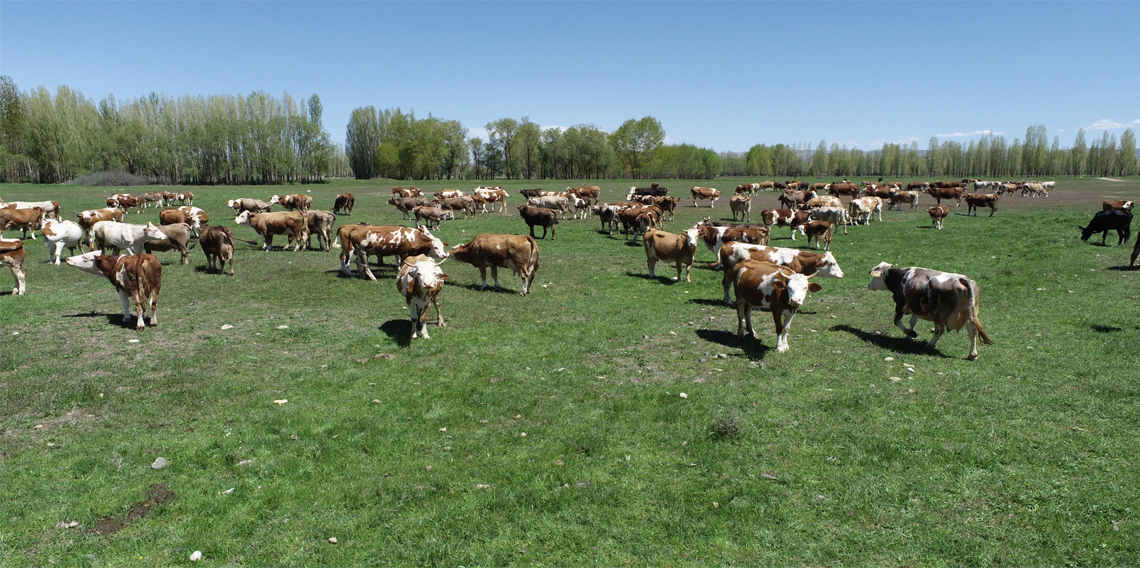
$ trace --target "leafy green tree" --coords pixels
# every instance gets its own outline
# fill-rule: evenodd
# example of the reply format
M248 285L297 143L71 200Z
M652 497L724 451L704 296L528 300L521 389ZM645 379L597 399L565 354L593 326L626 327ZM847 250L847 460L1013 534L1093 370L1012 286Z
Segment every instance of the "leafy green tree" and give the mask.
M351 114L349 123L347 128L345 152L348 158L350 166L356 179L370 179L377 176L378 170L377 158L381 140L381 135L379 121L375 107L368 106L355 109Z
M663 144L665 133L660 122L652 116L646 116L639 120L629 119L610 135L610 145L627 166L630 177L639 178L642 172L643 166L653 159L653 155Z

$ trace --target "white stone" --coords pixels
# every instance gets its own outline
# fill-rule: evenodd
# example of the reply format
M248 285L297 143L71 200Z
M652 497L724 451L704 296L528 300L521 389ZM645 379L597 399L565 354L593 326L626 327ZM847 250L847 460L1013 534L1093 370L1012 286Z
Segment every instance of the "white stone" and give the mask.
M202 558L202 552L197 550L192 553L190 557L190 561L195 562L200 561Z

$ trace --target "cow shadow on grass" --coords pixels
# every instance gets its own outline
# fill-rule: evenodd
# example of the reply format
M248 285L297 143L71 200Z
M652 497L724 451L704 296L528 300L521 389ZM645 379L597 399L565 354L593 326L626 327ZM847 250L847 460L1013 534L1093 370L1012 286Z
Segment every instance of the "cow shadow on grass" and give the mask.
M1114 271L1140 271L1140 265L1134 266L1121 265L1115 266L1107 267L1107 270Z
M410 319L394 319L383 323L379 329L386 334L401 347L409 347L411 343L412 323Z
M706 329L697 329L695 332L700 338L706 341L719 344L728 347L742 349L747 357L751 360L758 360L763 358L772 348L764 344L761 340L753 338L745 337L742 342L734 331Z
M902 354L937 356L943 358L953 358L936 349L928 349L924 341L902 337L895 337L879 335L846 325L840 325L832 326L831 331L840 331L849 333L863 341L874 345L882 349Z
M122 313L104 313L92 311L85 313L79 313L62 316L68 318L95 318L104 317L109 325L113 325L121 328L135 330L136 324L134 317L128 322L124 322ZM148 317L145 321L149 324L150 320Z
M650 277L648 273L643 273L628 271L624 273L629 277L642 279L642 280L659 282L665 284L673 285L686 282L682 280L674 280L674 276L666 276L660 273L654 277ZM675 273L675 268L670 265L669 268L671 273Z
M474 282L476 283L464 284L448 284L448 286L463 288L477 292L507 294L518 294L520 290L513 290L507 287L500 285L500 288L496 290L493 284L488 284L486 288L482 289L482 282Z

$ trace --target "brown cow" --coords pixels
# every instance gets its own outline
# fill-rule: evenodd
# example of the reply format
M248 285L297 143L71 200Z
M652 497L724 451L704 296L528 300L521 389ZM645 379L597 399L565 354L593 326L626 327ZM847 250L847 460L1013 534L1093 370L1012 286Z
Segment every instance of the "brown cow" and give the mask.
M528 226L530 230L530 236L534 238L534 226L539 225L543 227L544 232L542 238L545 239L548 227L551 235L551 240L555 239L555 227L558 223L558 213L550 209L539 207L521 205L517 207L521 217Z
M308 237L307 221L303 213L297 212L252 213L243 210L234 220L235 224L250 226L264 239L264 247L266 251L272 250L272 243L273 235L288 233L290 241L296 241L294 252L299 251Z
M963 199L966 201L968 208L967 216L972 212L976 217L978 207L988 207L991 211L989 217L993 217L996 212L996 204L999 197L995 194L970 194L968 193L963 195Z
M393 205L400 211L403 213L403 219L405 220L409 219L415 207L418 207L426 204L427 202L424 197L420 196L412 197L396 197L394 196L388 200L388 204Z
M961 205L962 196L965 191L965 186L942 187L938 187L932 184L927 190L930 195L936 199L936 204L940 205L942 199L955 199L957 203L956 207ZM942 183L954 183L952 182L939 182Z
M468 243L453 247L450 252L451 257L460 262L471 264L479 269L482 282L480 290L487 289L486 269L490 267L495 289L499 290L498 268L508 268L522 279L522 289L520 294L524 296L529 293L538 267L539 252L535 239L528 235L488 234L479 234Z
M828 221L816 220L804 225L804 232L807 238L809 245L814 237L816 243L815 248L819 248L820 239L822 238L824 245L824 251L829 250L834 232L835 224Z
M262 213L270 211L272 204L263 200L247 198L240 198L227 201L227 206L233 208L237 214L243 211L248 211L252 213Z
M159 211L159 217L160 223L165 225L169 224L184 223L189 225L193 222L187 213L176 208L165 208Z
M1130 200L1105 200L1102 204L1102 210L1123 210L1132 211L1134 206L1134 201Z
M636 243L638 236L644 234L648 229L658 227L660 223L661 210L655 206L634 206L619 209L617 213L617 220L621 222L623 231L627 241L631 233L633 236L634 243Z
M337 195L334 201L334 205L332 209L332 213L338 215L342 214L347 216L351 216L351 212L354 207L355 198L353 194L349 193L342 193Z
M24 259L26 255L22 240L5 240L0 237L0 265L8 267L11 271L15 280L15 285L12 291L12 295L24 295L26 287L26 273L23 268Z
M310 210L305 212L308 233L310 239L314 234L318 239L318 248L327 251L331 251L333 238L333 231L336 217L332 212L317 210ZM311 241L307 239L305 247L311 249Z
M768 308L773 316L777 335L777 352L786 352L789 348L787 335L789 327L799 308L806 300L807 292L817 292L822 289L819 284L809 281L809 277L793 271L789 268L754 260L747 260L736 265L733 275L735 286L738 321L738 339L744 341L745 331L750 337L756 338L751 319L752 307Z
M157 326L157 299L161 285L161 264L157 258L149 254L103 256L99 250L65 259L68 265L88 273L106 277L115 288L122 302L124 311L123 322L128 324L132 318L129 300L133 303L138 315L135 328L140 331L145 329L144 316L149 307L150 315L150 326Z
M292 194L283 196L273 195L269 202L271 204L280 204L286 209L290 211L296 211L305 212L311 209L312 201L312 197L301 194Z
M662 221L664 218L664 214L668 212L670 221L675 220L675 213L678 203L678 199L673 196L652 197L650 203L661 210Z
M693 208L697 207L697 200L710 200L709 205L710 209L714 207L715 203L721 196L721 191L714 188L694 186L690 190L693 201Z
M113 208L106 208L104 209L88 210L77 213L78 223L84 234L84 241L89 241L91 228L100 221L108 221L123 222L124 214L121 210Z
M583 199L590 199L593 205L597 205L600 194L600 188L597 186L583 186L579 187L568 187L567 191Z
M698 244L698 228L685 230L680 234L674 234L654 229L648 229L643 239L643 244L647 259L649 278L656 278L655 271L655 266L658 261L675 261L678 276L672 279L678 282L684 265L687 282L691 282L691 270Z
M0 232L12 228L17 228L22 229L22 239L28 238L28 230L31 229L33 238L36 238L36 231L39 227L44 217L44 211L41 207L36 207L28 209L17 209L13 207L0 208Z
M433 235L427 227L421 227L416 229L400 226L380 226L379 225L341 225L338 229L338 238L343 248L340 256L342 273L351 277L349 262L355 254L358 271L373 281L377 279L370 269L368 259L370 255L377 255L379 264L383 267L383 258L387 256L396 256L402 259L415 255L427 254L442 260L448 256L444 243Z
M447 193L446 191L437 193L434 202L438 204L442 207L453 211L462 210L464 215L464 219L475 216L475 203L473 198L468 195L463 195L451 197L446 196L440 197L441 194Z
M856 197L861 189L859 185L847 182L833 182L828 189L829 195L838 197L843 196Z
M817 197L814 191L810 190L798 191L800 190L786 190L780 195L779 200L782 205L789 209L793 209L802 205L806 202Z
M175 224L166 224L158 226L157 229L166 235L168 239L156 241L147 241L143 243L143 247L146 253L160 252L165 251L175 250L181 253L181 264L188 265L188 250L193 246L191 242L191 229L189 224L185 223L177 223Z
M730 224L718 226L712 224L710 220L706 219L692 227L698 231L698 238L703 241L710 252L717 256L717 261L713 266L716 270L721 268L718 252L723 245L728 242L736 242L766 245L769 240L770 228L765 226L735 226Z
M225 273L225 267L227 260L229 263L229 274L234 276L233 263L234 248L233 243L234 237L231 230L227 227L219 226L208 226L201 233L199 241L208 263L207 270L214 270L217 261L217 270L221 273Z
M750 195L740 194L731 196L730 209L733 214L733 220L736 221L739 215L739 220L744 221L750 221L750 215L752 203Z
M418 228L421 219L425 221L425 227L437 229L439 228L442 220L455 220L453 211L448 207L444 207L436 203L414 207L413 212L415 219L415 226Z
M941 230L942 228L943 219L949 215L949 209L945 206L938 205L928 208L927 210L932 219L932 227Z

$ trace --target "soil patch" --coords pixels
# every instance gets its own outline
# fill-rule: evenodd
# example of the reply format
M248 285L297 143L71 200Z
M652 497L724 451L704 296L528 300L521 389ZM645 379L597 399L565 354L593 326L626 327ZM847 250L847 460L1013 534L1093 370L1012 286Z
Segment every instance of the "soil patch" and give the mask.
M172 491L168 490L164 483L160 483L151 485L144 500L136 502L122 522L110 517L99 519L92 532L104 536L110 535L120 530L133 520L144 517L149 513L151 507L173 499L175 495Z

